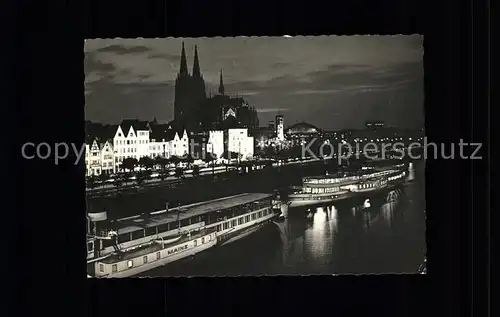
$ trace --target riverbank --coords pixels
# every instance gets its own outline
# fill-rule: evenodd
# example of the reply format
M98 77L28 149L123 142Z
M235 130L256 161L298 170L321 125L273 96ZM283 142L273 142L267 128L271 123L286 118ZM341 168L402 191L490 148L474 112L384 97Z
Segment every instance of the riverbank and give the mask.
M153 177L150 179L144 180L140 186L136 184L134 177L122 183L119 189L113 184L113 180L109 180L102 184L97 184L92 188L86 188L87 197L90 198L101 196L105 196L117 192L126 192L128 191L135 192L139 189L143 190L147 188L159 186L173 186L190 178L201 178L211 176L217 174L225 174L233 172L242 173L246 173L243 169L248 169L252 172L263 169L270 163L269 167L276 168L287 165L299 164L301 165L305 164L316 163L322 160L316 159L312 159L302 160L297 159L284 162L266 162L262 161L244 162L241 166L233 165L221 165L213 167L204 167L199 170L199 175L195 176L193 174L193 169L188 169L183 171L182 177L176 177L174 171L169 171L168 176L163 179L160 178L157 170L152 173ZM226 176L222 175L222 179Z
M275 168L268 168L241 175L235 172L217 174L215 180L211 175L194 178L188 178L175 184L163 184L159 186L118 192L112 195L95 197L87 197L87 208L89 212L99 212L106 210L110 219L125 217L151 211L164 209L167 202L170 206L183 205L233 195L244 192L269 192L292 183L300 183L302 177L308 174L324 173L324 165L321 161L304 165L292 164Z

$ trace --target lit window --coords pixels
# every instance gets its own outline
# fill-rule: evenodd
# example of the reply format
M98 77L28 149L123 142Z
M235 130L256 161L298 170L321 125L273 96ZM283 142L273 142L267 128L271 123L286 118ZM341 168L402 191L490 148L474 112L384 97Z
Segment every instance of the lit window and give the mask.
M132 268L133 266L133 261L131 260L130 259L127 263L128 268Z

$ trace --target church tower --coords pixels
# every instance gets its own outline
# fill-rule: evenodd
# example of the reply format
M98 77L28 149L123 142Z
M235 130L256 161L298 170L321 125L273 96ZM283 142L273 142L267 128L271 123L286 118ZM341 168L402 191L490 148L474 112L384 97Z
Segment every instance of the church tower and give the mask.
M198 118L200 109L206 100L205 83L201 71L198 54L197 46L195 46L192 74L190 76L188 69L185 47L183 41L182 45L180 65L180 69L176 79L175 86L174 111L174 118L176 122L185 127L191 127L195 128L200 118Z
M189 95L190 77L188 71L186 55L185 51L184 42L182 42L181 58L180 65L180 69L176 79L175 86L174 109L174 119L177 121L184 121L187 109L189 108Z
M197 46L195 46L194 55L193 70L192 75L193 87L193 91L194 101L198 107L204 102L206 98L205 83L203 77L201 73L199 60Z
M198 54L197 45L195 45L194 57L193 68L193 73L192 71L193 78L201 78L201 72L199 62Z

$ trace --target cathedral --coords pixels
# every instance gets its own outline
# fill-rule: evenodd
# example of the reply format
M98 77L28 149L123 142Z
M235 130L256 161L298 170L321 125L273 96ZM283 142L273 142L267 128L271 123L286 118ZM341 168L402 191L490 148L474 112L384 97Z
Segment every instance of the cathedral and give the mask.
M245 127L251 129L259 126L257 111L251 106L242 97L231 97L227 95L225 90L222 70L221 69L218 91L214 96L207 97L205 83L201 72L197 45L194 49L194 59L192 73L189 74L185 49L183 42L181 53L180 70L177 76L175 84L174 117L174 121L176 125L184 127L191 132L214 130L224 130L230 128L236 128Z
M187 62L184 44L183 42L182 46L180 70L177 76L175 84L174 117L176 122L183 126L189 127L191 130L194 129L193 123L197 121L197 112L206 99L205 90L205 83L201 73L197 49L196 45L195 47L194 60L192 74L190 75L188 71Z

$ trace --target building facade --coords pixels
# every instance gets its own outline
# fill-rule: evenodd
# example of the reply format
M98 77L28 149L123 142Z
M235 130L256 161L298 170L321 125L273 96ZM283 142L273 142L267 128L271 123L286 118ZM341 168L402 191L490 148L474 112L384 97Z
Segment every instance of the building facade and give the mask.
M118 126L106 126L96 129L94 125L91 131L87 131L87 137L85 143L85 157L86 175L89 176L93 175L98 176L102 174L111 174L121 171L120 167L124 159L129 158L133 158L139 160L143 157L148 157L153 158L160 157L164 157L168 158L174 155L182 157L189 153L189 138L186 129L175 130L169 125L160 125L150 122L135 120L123 120Z
M113 139L115 167L119 168L125 158L133 158L139 160L143 157L150 156L149 151L149 136L150 130L148 122L136 120L123 120L117 129Z
M113 140L105 140L107 141L101 143L100 145L101 163L101 173L106 174L114 174L116 171L114 156L113 144Z
M281 115L277 115L275 119L276 125L275 123L276 129L276 137L278 141L283 141L285 140L284 131L284 117Z
M97 176L101 174L102 167L101 164L101 153L97 139L94 138L90 140L89 144L86 144L86 154L85 158L86 166L86 173L88 177L92 175Z
M207 148L206 152L209 154L215 154L216 158L221 158L224 152L224 131L220 130L215 130L213 131L209 131L209 135L207 143Z

